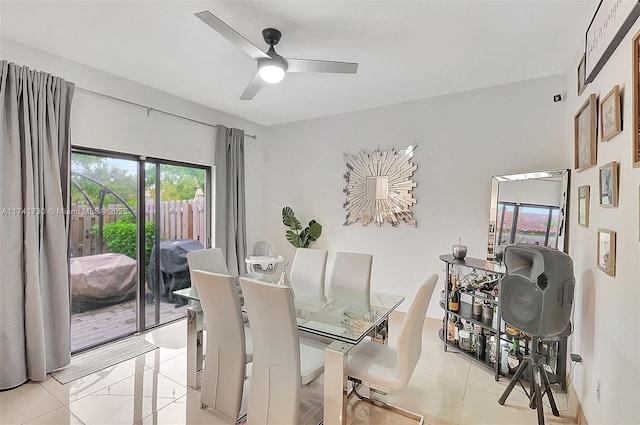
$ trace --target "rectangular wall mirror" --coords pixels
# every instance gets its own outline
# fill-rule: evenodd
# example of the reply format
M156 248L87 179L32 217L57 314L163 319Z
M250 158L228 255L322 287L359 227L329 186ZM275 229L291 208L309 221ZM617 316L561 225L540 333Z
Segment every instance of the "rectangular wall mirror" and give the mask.
M504 247L510 244L518 243L537 244L552 247L566 252L568 239L566 231L567 203L570 169L560 169L499 176L492 176L492 183L488 239L487 259L500 261Z

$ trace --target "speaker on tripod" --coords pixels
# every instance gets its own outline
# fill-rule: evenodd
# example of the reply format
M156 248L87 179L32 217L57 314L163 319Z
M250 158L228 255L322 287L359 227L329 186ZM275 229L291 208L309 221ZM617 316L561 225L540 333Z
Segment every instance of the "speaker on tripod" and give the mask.
M538 351L540 340L569 333L571 328L570 322L575 282L572 259L565 253L545 246L520 244L508 246L505 250L504 257L507 272L501 280L499 306L503 320L511 325L532 336L532 354L525 357L499 400L502 406L517 382L525 389L521 381L527 367L531 367L531 381L530 408L537 408L539 425L544 425L544 415L542 403L542 396L547 395L554 415L559 416L544 365L544 358Z
M569 324L571 314L575 281L573 274L573 263L570 257L563 252L543 245L509 245L505 251L504 258L506 269L506 273L502 280L500 290L500 306L502 318L508 323L524 332L533 336L550 337L563 333Z

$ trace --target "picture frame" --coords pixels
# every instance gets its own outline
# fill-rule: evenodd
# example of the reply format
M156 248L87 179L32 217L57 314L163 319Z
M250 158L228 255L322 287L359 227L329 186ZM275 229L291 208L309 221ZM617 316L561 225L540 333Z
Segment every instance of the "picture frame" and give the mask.
M577 71L577 93L579 97L583 93L586 86L586 73L585 69L586 65L586 54L583 54L582 58L578 66Z
M618 207L618 161L613 161L600 167L599 172L599 193L600 205L604 207Z
M633 72L633 116L632 120L633 134L633 142L632 159L633 167L640 167L640 74L640 68L639 64L640 58L640 30L634 37L632 42Z
M574 167L576 171L581 171L595 165L597 160L597 147L596 143L597 135L597 98L595 94L591 94L576 114L574 118Z
M616 268L616 232L608 229L598 229L597 236L598 237L597 244L597 267L610 276L615 276Z
M589 227L589 215L590 193L590 185L586 185L578 187L578 224L584 227Z
M640 15L640 0L629 0L625 1L617 0L600 0L593 17L587 29L585 36L586 70L586 79L587 83L592 82L621 42L626 34Z
M621 124L621 101L619 85L615 85L607 95L600 103L600 138L601 142L608 141L616 135L620 133L622 129Z

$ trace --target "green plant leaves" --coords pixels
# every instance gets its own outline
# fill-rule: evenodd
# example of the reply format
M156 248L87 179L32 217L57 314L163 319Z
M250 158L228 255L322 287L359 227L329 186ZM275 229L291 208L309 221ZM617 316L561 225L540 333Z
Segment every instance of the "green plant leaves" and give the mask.
M322 226L314 220L313 220L309 222L309 237L311 241L315 241L321 236L322 230Z
M295 247L301 247L301 240L299 236L291 230L287 230L286 233L286 237L289 242Z
M299 246L303 248L307 248L308 247L310 242L309 235L309 227L306 227L300 234L300 244Z
M295 216L293 210L289 207L284 207L282 211L282 218L285 225L293 230L297 231L302 230L302 226L299 220Z
M282 219L284 224L288 226L287 221L292 217L294 217L294 213L292 209L289 207L283 207L282 212Z
M285 225L286 225L292 229L297 231L302 230L302 226L298 219L294 217L288 217L286 220Z
M295 247L300 247L305 248L309 247L310 242L315 241L319 238L322 232L322 226L314 220L310 221L308 226L304 230L299 220L295 216L294 212L290 207L286 206L282 210L282 220L284 225L291 229L286 231L286 239Z

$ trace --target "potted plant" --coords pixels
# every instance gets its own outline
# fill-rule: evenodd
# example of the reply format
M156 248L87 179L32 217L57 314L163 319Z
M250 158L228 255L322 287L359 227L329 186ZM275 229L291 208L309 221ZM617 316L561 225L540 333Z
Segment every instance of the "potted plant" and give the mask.
M311 242L316 241L321 236L322 230L322 226L315 220L310 221L307 227L303 228L299 220L295 216L294 212L290 207L286 206L282 210L282 216L283 224L289 228L286 232L286 238L295 248L308 248Z

